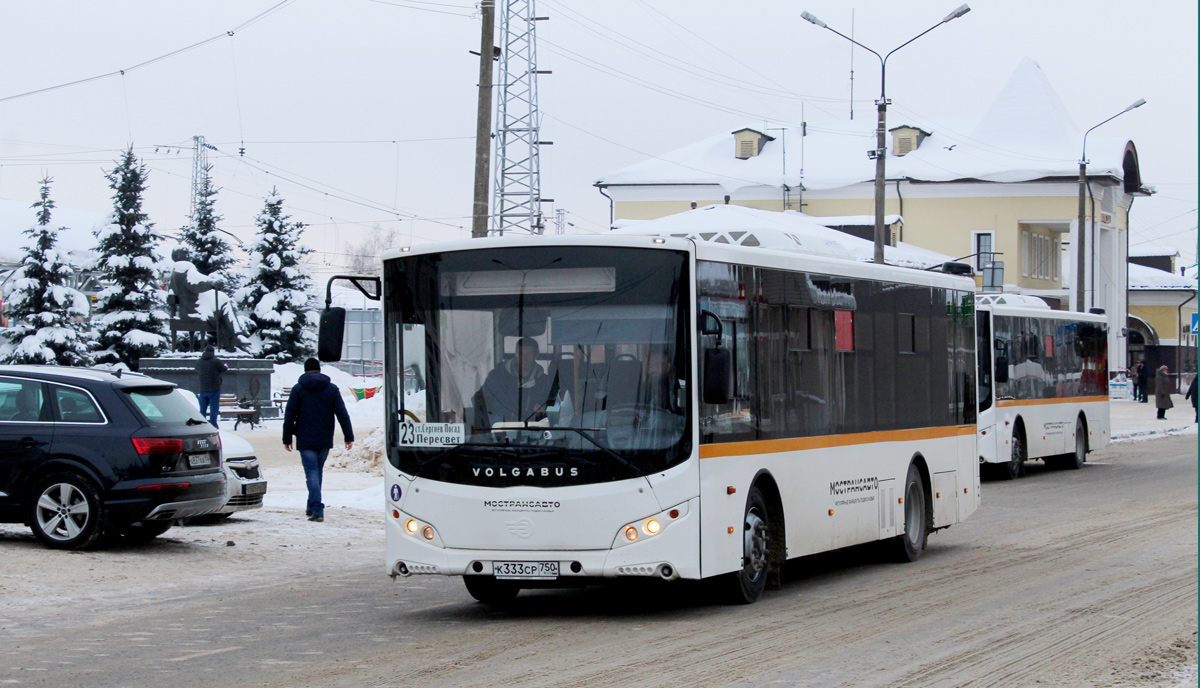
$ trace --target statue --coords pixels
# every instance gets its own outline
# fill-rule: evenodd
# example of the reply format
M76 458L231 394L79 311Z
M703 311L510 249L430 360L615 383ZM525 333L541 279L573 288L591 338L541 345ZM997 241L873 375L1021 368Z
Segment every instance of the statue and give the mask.
M198 271L192 262L187 260L188 254L185 248L180 247L172 250L173 267L168 298L173 344L176 332L187 332L190 351L198 348L194 338L195 333L201 333L199 347L210 338L214 340L218 348L230 351L240 342L238 322L231 298L219 291L220 282Z

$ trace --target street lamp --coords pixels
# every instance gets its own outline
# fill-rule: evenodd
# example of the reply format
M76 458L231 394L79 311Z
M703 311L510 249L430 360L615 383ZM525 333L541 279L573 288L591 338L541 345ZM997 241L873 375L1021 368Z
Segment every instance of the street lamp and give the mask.
M970 8L967 4L963 4L948 15L936 25L919 34L891 51L884 56L834 29L807 11L801 13L801 18L817 26L828 30L875 55L881 62L881 95L877 102L878 114L877 146L875 150L869 152L869 157L876 159L875 201L874 262L880 264L884 263L884 215L886 136L886 111L887 101L885 93L885 72L887 59L895 52L938 27L969 12Z
M1085 247L1085 194L1087 182L1086 177L1086 144L1087 136L1091 131L1123 114L1139 107L1147 102L1143 99L1139 99L1121 111L1087 130L1084 135L1079 168L1078 213L1077 243L1078 247L1076 252L1077 256L1075 268L1076 276L1076 311L1085 313L1085 291L1084 266L1086 258Z

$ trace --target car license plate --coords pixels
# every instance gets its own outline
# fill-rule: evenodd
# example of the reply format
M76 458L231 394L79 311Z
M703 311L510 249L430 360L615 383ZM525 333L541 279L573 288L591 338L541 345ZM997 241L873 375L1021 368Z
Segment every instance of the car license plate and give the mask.
M188 456L188 464L190 468L197 468L211 466L213 465L213 455L210 453L202 453L198 454L192 454Z
M264 494L267 489L267 484L264 480L259 482L245 484L244 493L247 495Z
M493 562L493 574L498 579L554 580L559 576L559 562L555 561L541 562L518 562L509 561L505 562Z

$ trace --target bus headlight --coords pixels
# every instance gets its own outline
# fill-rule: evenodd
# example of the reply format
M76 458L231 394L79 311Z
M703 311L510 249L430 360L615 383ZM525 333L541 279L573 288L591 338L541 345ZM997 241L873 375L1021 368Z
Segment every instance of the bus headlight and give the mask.
M613 547L623 546L635 542L641 537L652 537L660 533L672 523L684 517L688 512L688 503L685 502L659 513L622 526L614 542Z
M443 546L440 536L436 528L431 524L422 520L412 517L393 508L392 514L405 535L424 541L439 547Z

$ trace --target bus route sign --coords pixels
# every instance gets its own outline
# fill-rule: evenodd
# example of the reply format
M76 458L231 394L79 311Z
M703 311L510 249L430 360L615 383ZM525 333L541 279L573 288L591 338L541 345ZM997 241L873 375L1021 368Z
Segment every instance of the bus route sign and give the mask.
M399 446L430 447L453 446L465 443L465 423L416 423L406 422L399 425Z

